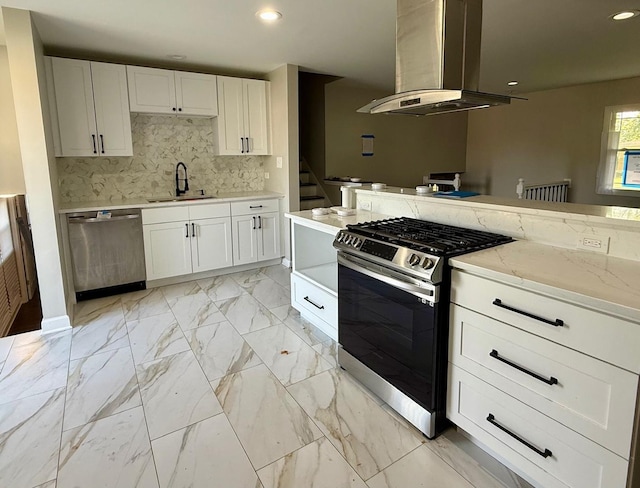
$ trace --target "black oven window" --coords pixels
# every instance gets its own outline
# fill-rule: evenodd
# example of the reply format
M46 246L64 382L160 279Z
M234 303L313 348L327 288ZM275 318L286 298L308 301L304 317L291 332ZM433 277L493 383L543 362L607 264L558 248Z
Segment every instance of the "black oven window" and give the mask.
M426 408L432 408L432 384L435 359L434 345L437 308L424 303L418 297L343 266L339 266L339 340L344 349L378 374L389 381Z

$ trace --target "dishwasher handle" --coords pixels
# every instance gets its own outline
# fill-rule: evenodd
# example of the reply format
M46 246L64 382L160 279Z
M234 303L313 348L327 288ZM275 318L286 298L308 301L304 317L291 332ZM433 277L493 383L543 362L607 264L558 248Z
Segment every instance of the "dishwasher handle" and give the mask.
M90 217L91 218L83 217L69 217L68 222L71 224L82 224L87 223L106 222L128 220L136 219L140 218L140 214L130 214L108 218L104 218Z

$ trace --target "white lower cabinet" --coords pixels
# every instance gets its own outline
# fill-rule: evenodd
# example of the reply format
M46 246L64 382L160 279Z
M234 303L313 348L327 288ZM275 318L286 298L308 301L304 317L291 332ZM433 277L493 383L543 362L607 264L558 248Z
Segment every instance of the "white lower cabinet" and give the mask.
M311 319L312 323L334 340L338 340L338 301L337 296L321 288L316 284L296 274L292 274L291 279L291 290L292 306L303 313L306 317Z
M539 488L626 488L629 465L635 456L633 444L639 374L636 344L640 343L640 325L517 287L455 270L452 274L452 297L449 348L449 368L447 417L509 463ZM616 355L611 348L612 344L620 345Z
M250 216L240 216L232 218L233 226L233 253L234 257L233 262L237 265L273 259L280 257L280 234L279 213L270 213Z
M193 207L190 212L189 207L174 207L143 210L143 227L147 280L156 280L233 266L232 253L231 218L219 215L230 215L229 203L213 205ZM208 215L215 218L201 218L189 220L190 213L199 217ZM174 222L157 222L164 217Z
M264 201L234 203L231 207L232 214L233 260L234 265L239 265L274 259L281 257L280 234L280 217L279 212L264 212L264 210L274 210L278 208L278 200L262 200Z
M538 483L537 486L548 488L623 488L626 484L628 464L626 460L512 397L456 366L450 364L447 414L451 420Z

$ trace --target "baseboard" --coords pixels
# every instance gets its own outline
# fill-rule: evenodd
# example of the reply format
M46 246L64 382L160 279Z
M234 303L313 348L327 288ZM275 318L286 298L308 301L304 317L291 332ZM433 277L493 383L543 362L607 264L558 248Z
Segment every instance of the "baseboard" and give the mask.
M71 329L71 323L70 319L68 315L64 315L41 320L41 325L42 333L48 333L55 332L68 329Z

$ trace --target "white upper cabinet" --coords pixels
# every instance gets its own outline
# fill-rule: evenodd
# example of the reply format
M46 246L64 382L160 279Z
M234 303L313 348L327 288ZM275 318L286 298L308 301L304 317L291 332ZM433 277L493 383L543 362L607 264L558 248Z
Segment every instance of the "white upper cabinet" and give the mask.
M269 111L269 83L265 81L226 77L218 76L218 99L219 115L216 121L219 146L218 150L220 155L240 155L244 154L265 155L270 154Z
M51 58L56 113L52 113L52 117L56 117L60 137L59 156L131 156L133 153L125 66L119 65L60 58Z
M127 66L130 105L133 112L164 114L175 114L211 117L218 115L216 75L211 75L167 70L134 66Z

